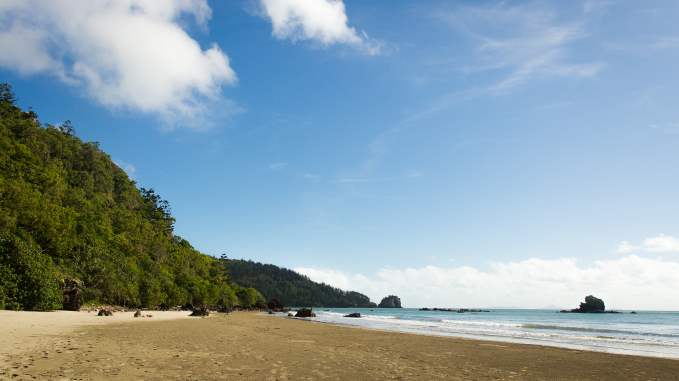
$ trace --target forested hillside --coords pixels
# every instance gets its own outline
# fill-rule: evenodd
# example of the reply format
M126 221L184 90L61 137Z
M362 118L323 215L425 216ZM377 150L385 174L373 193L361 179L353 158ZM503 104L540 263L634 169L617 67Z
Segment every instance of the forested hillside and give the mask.
M243 260L234 260L227 260L230 278L239 284L257 289L268 299L277 298L283 305L291 306L338 307L375 307L368 297L360 293L351 291L344 291L325 284L320 284L312 281L308 278L294 271L273 265Z
M84 301L129 306L153 307L163 304L170 306L183 304L249 307L263 302L262 296L255 289L239 287L229 281L223 261L200 253L173 231L174 220L167 202L151 189L139 189L95 142L84 142L75 136L73 127L68 121L60 126L42 125L33 111L24 111L17 107L10 85L2 84L0 88L0 308L44 310L61 308L63 280L74 280L82 284Z

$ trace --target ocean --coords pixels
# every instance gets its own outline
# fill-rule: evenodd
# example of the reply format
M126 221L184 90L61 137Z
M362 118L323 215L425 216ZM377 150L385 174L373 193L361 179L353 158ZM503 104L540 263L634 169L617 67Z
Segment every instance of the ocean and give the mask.
M560 313L554 310L507 309L492 309L488 312L469 312L465 313L432 311L420 311L416 309L316 308L317 321L336 324L392 331L518 343L535 344L585 350L658 357L679 358L679 312L638 311L635 315L628 312L617 314L594 314ZM352 312L361 312L362 318L346 318L342 316Z

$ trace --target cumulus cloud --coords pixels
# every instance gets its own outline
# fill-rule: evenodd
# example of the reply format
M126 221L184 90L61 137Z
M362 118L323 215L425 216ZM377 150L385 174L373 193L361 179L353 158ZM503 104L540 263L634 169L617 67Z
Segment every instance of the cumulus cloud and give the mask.
M502 92L538 77L555 76L580 78L593 76L600 72L604 66L601 62L574 62L568 58L569 48L575 42L587 36L583 21L564 22L558 21L555 12L532 5L508 5L503 2L495 5L464 6L440 16L455 27L462 30L476 42L476 54L478 61L474 66L465 69L470 72L485 71L497 71L501 73L500 79L488 89L492 92Z
M0 66L27 75L42 73L52 74L69 84L82 87L89 97L110 108L127 108L157 115L170 124L185 124L196 126L195 121L202 121L209 105L234 108L221 98L221 87L236 82L236 76L225 53L215 44L204 49L185 30L187 15L203 28L212 14L206 0L59 0L49 1L27 0L3 2L0 7Z
M279 39L302 40L312 40L317 41L326 46L334 44L345 44L354 46L370 54L379 54L381 46L379 42L368 37L365 32L357 32L355 28L349 26L343 0L260 0L261 7L265 16L271 21L274 36Z
M470 266L441 267L429 266L414 268L384 268L373 275L351 274L328 269L300 268L294 269L314 280L338 287L362 292L377 301L389 294L398 294L407 307L473 307L574 308L585 295L593 294L603 298L610 308L675 310L679 309L679 301L676 297L676 291L679 287L679 262L630 255L620 258L596 261L588 265L581 265L574 259L566 258L550 260L534 258L516 262L494 262L485 270Z
M658 253L679 253L679 238L663 234L659 234L658 236L647 238L640 244L636 245L626 241L620 242L617 252L624 254L635 252Z

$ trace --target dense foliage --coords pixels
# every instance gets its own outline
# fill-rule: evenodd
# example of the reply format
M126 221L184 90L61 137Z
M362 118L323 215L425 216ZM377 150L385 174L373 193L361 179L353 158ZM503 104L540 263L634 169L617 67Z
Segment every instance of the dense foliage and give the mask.
M10 85L0 84L0 308L46 310L60 308L62 299L61 289L64 279L79 279L82 283L85 302L104 303L136 307L171 306L184 304L222 306L226 307L263 305L264 300L257 290L239 287L229 282L224 261L202 254L173 232L174 221L168 204L152 189L137 189L136 184L93 142L84 142L75 136L73 127L69 121L59 126L41 125L35 112L18 109Z
M375 307L368 297L357 292L340 290L325 284L320 284L312 281L307 277L288 269L278 267L274 265L242 260L236 260L228 259L227 263L230 277L236 282L243 285L256 288L268 299L278 299L283 305L292 306L337 307Z

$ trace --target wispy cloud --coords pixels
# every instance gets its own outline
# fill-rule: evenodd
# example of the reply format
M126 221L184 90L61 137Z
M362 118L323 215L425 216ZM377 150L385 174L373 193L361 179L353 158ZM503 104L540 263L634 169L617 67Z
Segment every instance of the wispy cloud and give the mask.
M498 94L535 79L553 76L573 78L583 78L595 76L604 68L604 63L595 61L575 62L568 54L574 42L587 37L583 15L580 19L564 23L558 19L555 11L532 4L528 5L509 5L502 2L489 6L462 6L451 12L438 13L438 17L443 19L456 29L466 34L475 43L474 54L475 62L463 69L469 73L497 71L500 78L486 88L490 94Z
M662 234L657 235L657 236L644 239L640 244L634 244L627 241L622 241L618 246L617 252L622 254L633 253L679 253L679 239L673 236Z
M371 55L379 54L382 48L382 43L369 37L365 31L358 32L354 27L349 26L344 2L340 0L260 0L263 15L271 21L274 37L281 39L286 39L294 41L303 40L313 40L324 46L343 44L352 46Z
M279 161L281 162L273 162L268 165L268 169L272 171L279 172L284 172L286 176L299 180L300 179L310 182L318 183L323 181L323 176L315 173L309 172L303 172L297 169L292 166L287 162Z
M314 182L318 182L322 181L323 177L317 174L311 173L303 173L301 176L303 179Z
M336 180L336 182L341 184L372 183L380 183L389 182L400 181L422 177L422 173L418 171L410 171L405 174L400 176L382 177L342 177Z
M650 44L652 48L659 49L675 49L679 48L679 36L666 36L658 38L654 43Z
M657 131L664 134L671 135L678 135L679 133L679 123L675 122L673 123L662 123L658 124L654 123L649 125L649 128L655 131Z
M286 162L273 162L268 165L268 168L271 170L275 170L273 171L280 170L286 168L289 164Z
M583 12L586 14L596 13L614 5L615 4L613 1L605 0L585 0L583 3Z
M679 287L679 262L630 255L610 260L600 260L586 266L571 258L551 259L534 258L513 262L491 262L487 270L469 266L459 266L447 267L431 266L403 268L384 268L371 275L351 274L330 269L300 268L294 269L316 281L324 282L340 288L361 291L376 301L389 294L399 295L407 307L509 307L542 308L549 306L564 308L576 307L585 295L594 294L603 298L609 307L616 308L670 310L679 309L676 291Z

